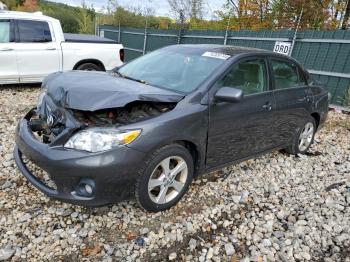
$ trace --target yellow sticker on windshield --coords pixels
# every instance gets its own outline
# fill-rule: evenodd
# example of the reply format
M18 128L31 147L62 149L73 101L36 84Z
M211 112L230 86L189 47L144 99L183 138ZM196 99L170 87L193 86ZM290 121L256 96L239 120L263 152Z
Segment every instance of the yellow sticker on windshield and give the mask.
M207 57L220 59L225 60L229 59L232 56L220 53L212 52L206 52L201 56Z

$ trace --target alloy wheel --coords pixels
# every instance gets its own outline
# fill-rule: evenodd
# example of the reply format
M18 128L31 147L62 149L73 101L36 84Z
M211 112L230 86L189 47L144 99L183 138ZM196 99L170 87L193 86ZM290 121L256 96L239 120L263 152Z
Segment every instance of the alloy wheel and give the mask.
M301 152L305 151L310 145L311 144L314 133L314 126L311 122L307 122L309 123L306 123L301 133L300 132L298 147Z
M182 157L176 156L170 156L161 161L156 167L152 173L149 180L148 185L148 193L150 198L154 203L159 204L165 204L171 201L182 191L185 186L187 180L188 174L188 167L186 161Z

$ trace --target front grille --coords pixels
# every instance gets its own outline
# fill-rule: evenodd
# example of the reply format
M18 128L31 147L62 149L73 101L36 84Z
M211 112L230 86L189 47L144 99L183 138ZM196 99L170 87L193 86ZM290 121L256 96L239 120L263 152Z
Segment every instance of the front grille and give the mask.
M36 177L36 179L43 183L45 186L53 190L57 190L57 187L55 183L50 177L47 172L42 169L39 167L29 159L23 155L22 154L23 162L31 173Z

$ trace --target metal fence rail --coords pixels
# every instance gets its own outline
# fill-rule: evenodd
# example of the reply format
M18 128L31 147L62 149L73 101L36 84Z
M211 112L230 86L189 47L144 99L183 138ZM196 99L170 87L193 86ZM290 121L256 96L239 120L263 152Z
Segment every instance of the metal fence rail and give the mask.
M242 46L273 50L276 41L293 42L294 30L268 31L269 30L255 31L250 31L246 30L238 31L188 30L158 30L145 27L145 29L126 28L116 27L108 25L100 25L97 31L99 35L115 40L123 44L126 51L126 59L129 61L146 53L165 46L181 43L182 44L222 44ZM341 30L331 31L301 31L297 33L291 56L302 63L316 79L326 84L332 96L332 103L338 105L345 105L350 86L350 31Z

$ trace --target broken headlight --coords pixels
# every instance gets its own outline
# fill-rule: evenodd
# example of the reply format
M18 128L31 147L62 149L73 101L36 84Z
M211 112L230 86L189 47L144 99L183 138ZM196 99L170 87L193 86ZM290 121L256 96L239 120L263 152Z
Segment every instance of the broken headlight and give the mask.
M126 145L130 143L136 139L140 134L141 130L122 131L112 128L91 128L79 132L72 136L64 146L64 147L73 149L82 150L90 152L99 152L109 150L116 146L122 145Z

